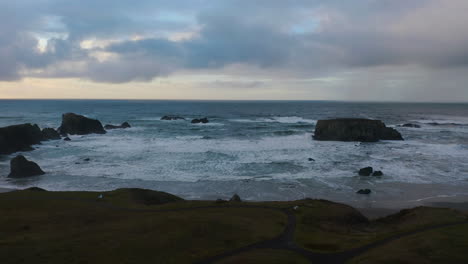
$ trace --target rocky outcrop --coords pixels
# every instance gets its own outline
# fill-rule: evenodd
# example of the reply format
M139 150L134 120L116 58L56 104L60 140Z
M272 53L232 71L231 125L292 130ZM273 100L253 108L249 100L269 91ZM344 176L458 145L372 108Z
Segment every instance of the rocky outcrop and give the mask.
M67 113L62 115L62 123L58 130L60 134L82 135L95 133L98 134L105 134L106 132L103 127L100 121L72 113Z
M315 140L334 141L350 141L371 142L375 142L381 140L403 140L401 135L397 130L385 126L383 122L379 120L364 119L346 118L339 118L341 119L320 120L316 123L314 138Z
M198 119L194 119L190 122L193 123L209 123L209 120L205 117L205 118Z
M103 127L107 130L114 129L122 129L129 128L131 127L129 123L127 122L122 123L121 125L117 126L109 124L107 124Z
M185 118L178 116L166 115L162 117L161 120L185 120Z
M23 151L32 150L32 145L41 143L42 138L42 134L40 129L37 125L33 125L28 123L26 124L14 125L0 128L0 154L10 154L19 151Z
M51 128L43 128L41 134L42 132L42 140L56 140L61 139L61 137L60 135L55 129Z
M7 177L14 178L20 178L25 177L36 176L45 174L44 172L35 162L29 161L23 156L22 155L18 155L10 161L10 173Z

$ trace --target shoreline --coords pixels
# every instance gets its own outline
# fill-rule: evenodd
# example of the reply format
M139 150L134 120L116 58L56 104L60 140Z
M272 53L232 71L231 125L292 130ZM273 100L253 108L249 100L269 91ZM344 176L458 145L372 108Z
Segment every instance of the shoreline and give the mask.
M354 202L348 203L350 202L335 201L318 197L313 199L322 199L340 203L345 204L354 208L364 215L366 217L371 220L379 218L384 217L397 213L402 210L414 208L422 206L426 207L447 208L454 209L463 212L468 212L468 195L463 199L456 197L433 197L426 199L422 199L416 203L408 204L405 206L400 202L400 206L392 207L378 206L377 207L371 206L360 206ZM15 191L19 191L23 189L4 188L0 187L0 193L5 193ZM244 202L269 202L267 201L253 201L247 200ZM76 192L74 191L55 191L49 191L51 192ZM432 200L425 202L420 201ZM206 201L204 200L198 200L201 201ZM193 201L197 201L196 199Z

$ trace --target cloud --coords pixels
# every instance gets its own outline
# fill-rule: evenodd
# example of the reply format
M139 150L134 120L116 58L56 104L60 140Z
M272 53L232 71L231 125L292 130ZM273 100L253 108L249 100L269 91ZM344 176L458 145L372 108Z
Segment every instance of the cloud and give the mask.
M212 74L223 74L236 64L236 73L247 76L261 72L273 79L286 77L293 78L324 77L351 72L366 72L373 74L383 67L399 73L403 69L409 69L419 76L428 73L444 77L444 81L461 80L468 67L468 18L463 11L468 9L468 2L463 0L440 1L434 0L405 1L401 0L372 0L352 1L324 0L269 0L249 1L235 0L217 1L195 0L168 1L164 0L120 1L106 1L20 0L15 2L1 1L0 12L3 22L0 26L0 80L14 81L29 76L52 78L72 77L107 83L146 82L183 71L208 71ZM82 42L107 44L83 47ZM402 83L415 80L401 75ZM173 37L179 35L186 36L182 38Z

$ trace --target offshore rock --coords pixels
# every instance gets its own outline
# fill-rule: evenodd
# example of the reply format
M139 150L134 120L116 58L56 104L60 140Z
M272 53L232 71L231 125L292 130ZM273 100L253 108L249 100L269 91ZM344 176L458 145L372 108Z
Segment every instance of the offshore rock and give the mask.
M62 115L62 123L58 130L62 134L66 133L72 135L82 135L95 133L98 134L105 134L106 132L103 127L100 121L72 113L67 113Z
M103 127L107 130L112 129L122 129L129 128L131 127L129 123L127 122L122 123L121 125L117 126L109 124L107 124Z
M316 125L314 137L315 140L334 141L350 141L371 142L375 142L381 140L403 140L401 134L396 130L392 128L386 127L382 121L378 120L351 118L339 118L341 119L319 120Z

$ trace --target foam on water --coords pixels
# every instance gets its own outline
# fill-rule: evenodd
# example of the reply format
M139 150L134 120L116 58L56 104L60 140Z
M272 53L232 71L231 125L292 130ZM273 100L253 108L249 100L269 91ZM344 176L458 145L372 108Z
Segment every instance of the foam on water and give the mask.
M60 123L60 113L73 111L97 118L106 123L118 123L129 121L133 128L111 130L104 135L71 136L72 141L46 141L34 151L22 153L36 162L48 173L41 177L17 180L7 179L11 155L0 159L0 187L21 188L35 185L52 190L103 190L129 186L149 188L172 192L187 198L217 198L237 192L247 199L268 200L300 199L305 197L332 198L339 200L362 200L366 198L353 196L357 188L373 188L373 199L394 198L405 194L413 200L432 196L443 195L468 185L468 130L466 126L434 126L426 123L444 120L448 124L455 123L464 124L463 117L459 115L434 116L434 114L421 114L422 110L418 108L411 114L398 112L402 105L391 108L375 108L365 113L360 112L368 106L334 104L330 107L295 104L275 105L261 104L252 106L218 105L201 104L197 107L183 102L179 108L169 104L170 108L158 109L157 104L144 107L137 103L120 111L96 106L90 107L95 112L80 111L80 104L70 110L65 105L59 113L43 110L46 106L39 104L40 108L29 112L5 112L0 119L0 126L25 122L37 123L42 127L57 127ZM317 119L338 117L347 115L357 117L369 116L382 120L402 133L406 141L384 141L373 143L314 141L311 137ZM435 195L429 187L421 197L410 195L413 187L389 187L395 184L399 186L414 185L438 185ZM370 166L385 173L383 177L361 177L357 175L358 168ZM188 120L163 121L159 118L168 113L180 114ZM190 117L206 116L211 117L209 124L190 124ZM394 125L414 122L410 120L421 120L421 128L403 128Z

